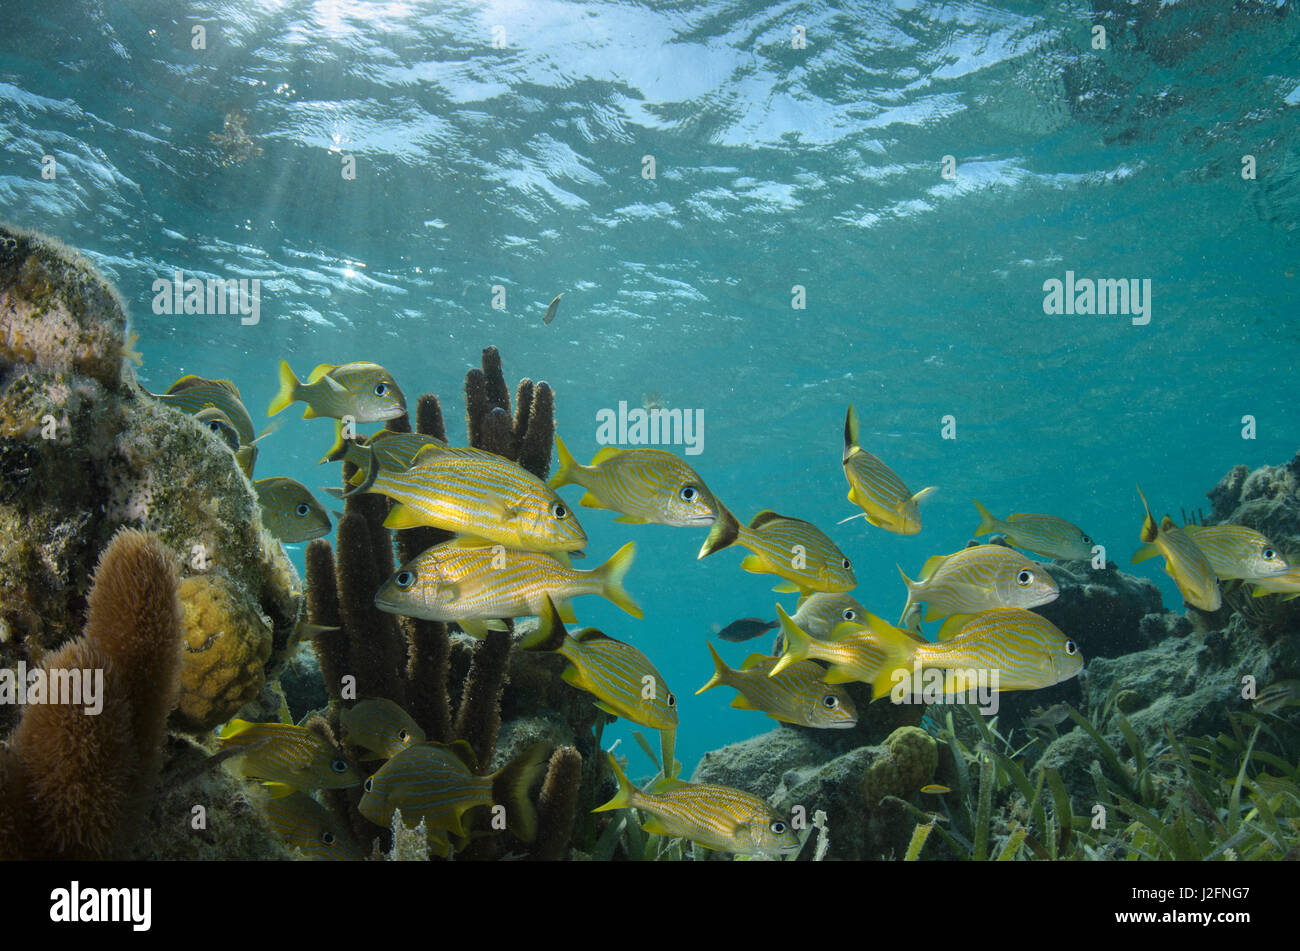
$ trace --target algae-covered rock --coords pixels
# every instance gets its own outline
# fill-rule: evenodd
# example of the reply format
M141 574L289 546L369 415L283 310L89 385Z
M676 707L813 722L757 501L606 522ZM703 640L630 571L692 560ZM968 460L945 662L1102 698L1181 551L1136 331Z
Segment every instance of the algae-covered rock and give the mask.
M262 530L255 494L221 440L187 415L164 406L140 388L126 363L126 319L120 299L84 259L54 244L0 226L0 536L7 540L0 552L0 663L35 659L72 637L84 624L87 592L97 555L122 525L148 529L181 557L181 574L216 577L245 614L264 616L277 652L288 644L299 614L301 583L279 544Z
M1034 609L1079 645L1085 659L1118 656L1146 646L1137 636L1141 620L1145 615L1162 611L1161 591L1150 580L1119 571L1113 562L1108 562L1104 569L1094 569L1088 561L1058 561L1052 563L1050 573L1060 592L1057 600Z

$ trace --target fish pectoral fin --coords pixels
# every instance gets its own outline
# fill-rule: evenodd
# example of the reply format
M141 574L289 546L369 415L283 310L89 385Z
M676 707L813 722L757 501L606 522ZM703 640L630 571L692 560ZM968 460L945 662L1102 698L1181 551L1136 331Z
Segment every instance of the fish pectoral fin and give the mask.
M557 612L561 620L567 624L577 624L576 616L571 602L567 601L556 605Z
M286 798L294 792L294 788L284 783L276 782L263 782L261 785L271 799L277 799Z
M462 534L447 542L442 543L446 547L451 547L461 549L494 548L497 544L483 537L466 534Z
M467 619L455 621L464 631L477 639L481 640L486 637L489 630L487 621L480 619Z
M745 557L739 565L744 570L751 573L768 573L764 567L762 562L757 555L750 554Z
M591 508L604 509L608 507L594 494L590 491L586 491L579 501L579 505Z
M621 515L614 520L615 522L627 524L646 524L648 520L640 516L626 515Z
M561 679L572 686L576 687L580 689L585 689L583 683L581 675L576 666L569 664L561 674Z
M742 694L738 693L733 699L730 704L731 707L744 710L755 710L759 709Z
M841 684L858 682L859 678L847 669L838 665L832 665L822 679L825 684Z
M652 817L640 826L647 833L670 836L674 834L664 823L659 817Z
M391 508L383 523L384 527L392 529L405 529L419 527L425 524L421 519L417 511L404 503L398 503Z
M596 700L595 705L597 708L615 717L621 717L624 715L621 712L615 709L604 701L600 700Z

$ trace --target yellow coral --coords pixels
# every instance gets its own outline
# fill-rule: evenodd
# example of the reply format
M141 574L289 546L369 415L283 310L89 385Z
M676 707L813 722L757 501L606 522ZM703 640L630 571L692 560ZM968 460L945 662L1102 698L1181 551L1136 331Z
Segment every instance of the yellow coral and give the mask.
M210 729L227 720L243 705L257 696L265 681L264 667L272 652L272 632L260 616L243 606L228 582L219 575L196 575L183 580L178 591L185 615L185 645L180 702L173 718L176 726L196 732Z

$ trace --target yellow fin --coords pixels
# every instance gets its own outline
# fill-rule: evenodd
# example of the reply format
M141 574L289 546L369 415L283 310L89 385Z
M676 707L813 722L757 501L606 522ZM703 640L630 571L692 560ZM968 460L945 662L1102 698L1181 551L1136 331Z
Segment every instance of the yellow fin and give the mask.
M579 500L580 505L586 507L603 509L608 507L592 492L588 489Z
M564 623L569 624L577 624L576 616L571 602L566 602L556 605L557 614Z
M947 618L936 633L936 640L940 642L951 641L975 615L969 614L956 614Z
M972 500L980 516L980 521L979 525L974 533L977 536L992 533L998 531L998 521L976 498Z
M1130 563L1134 564L1159 555L1160 553L1158 546L1153 542L1148 542L1140 546L1135 552L1131 559Z
M287 362L282 360L279 365L279 389L268 408L267 416L273 416L285 409L295 400L298 386L298 381L291 370ZM174 389L177 384L172 384Z
M744 570L751 573L768 573L764 567L762 562L757 555L751 554L745 557L739 565Z
M415 509L403 503L398 503L392 507L383 523L384 527L392 529L406 529L422 526L426 524Z
M606 446L598 451L593 457L588 467L594 467L624 452L621 448L614 446Z
M314 368L309 375L307 381L309 385L318 381L328 373L337 367L337 366L323 363Z
M289 796L295 791L294 788L286 784L278 782L263 782L261 785L271 799L281 799Z
M485 638L489 629L488 622L482 619L463 619L455 622L468 634L480 640Z
M793 582L785 581L774 586L771 590L776 593L798 593L803 591L803 588Z
M759 708L753 705L742 693L738 693L733 699L730 704L731 707L744 710L758 710Z

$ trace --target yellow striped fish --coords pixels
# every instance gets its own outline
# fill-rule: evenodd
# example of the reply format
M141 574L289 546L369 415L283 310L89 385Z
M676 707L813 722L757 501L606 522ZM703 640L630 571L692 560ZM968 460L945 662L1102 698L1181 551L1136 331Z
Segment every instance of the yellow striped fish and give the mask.
M890 693L896 683L909 681L917 664L923 669L941 669L956 672L949 684L955 693L976 687L978 672L997 671L997 691L1045 688L1075 676L1083 669L1083 658L1076 643L1068 638L1052 623L1034 612L1018 608L1002 607L982 612L967 622L956 635L946 642L931 643L914 639L908 632L883 626L872 630L886 658L873 682L873 692L876 699Z
M861 622L842 622L834 627L824 639L814 639L798 626L779 604L777 609L785 651L772 668L769 676L776 676L797 663L808 660L822 661L830 665L823 679L825 683L834 684L855 682L872 683L886 658L876 634L878 628L898 630L872 614L864 612ZM902 632L911 638L911 632Z
M545 743L534 744L497 772L486 776L476 776L477 764L471 748L463 740L450 745L427 743L411 746L392 757L374 774L366 779L358 809L363 816L375 824L390 829L394 811L400 809L404 823L413 827L423 820L429 829L444 830L461 837L468 834L464 824L465 813L479 806L504 805L507 829L526 843L535 838L537 814L528 792L543 775L550 750Z
M1143 503L1145 513L1140 538L1144 544L1134 556L1133 561L1140 561L1149 556L1144 553L1147 544L1154 544L1156 550L1165 557L1165 571L1174 581L1187 603L1206 611L1216 611L1221 605L1221 593L1213 568L1196 543L1166 515L1157 528L1144 495L1139 486L1138 491Z
M801 844L788 822L762 799L746 792L719 785L662 779L655 784L656 792L645 792L634 787L613 757L608 758L618 782L618 791L612 799L592 811L596 812L633 808L649 813L652 817L640 826L645 832L668 836L679 836L711 849L730 853L781 856L797 852Z
M1255 580L1252 596L1261 597L1274 593L1284 594L1283 601L1292 600L1300 595L1300 567L1290 569L1284 574L1272 577Z
M1241 579L1253 580L1285 575L1290 566L1268 539L1260 532L1242 525L1225 525L1201 526L1188 524L1181 531L1189 536L1205 557L1214 573L1220 580ZM1135 563L1160 554L1157 545L1153 542L1142 545L1132 558Z
M857 584L850 561L824 533L810 522L764 510L755 515L748 527L739 524L730 511L720 504L719 518L696 557L703 558L723 548L738 544L753 553L742 560L741 568L747 572L775 574L789 582L773 589L779 592L841 592L850 590Z
M306 794L294 792L287 796L269 800L261 806L269 826L291 846L300 849L308 859L316 861L361 861L364 857L344 825L326 808Z
M403 472L390 472L377 462L371 466L365 481L345 494L364 491L386 495L396 501L384 522L385 528L402 529L425 525L440 528L466 536L457 543L469 546L500 544L509 549L550 552L583 550L588 540L580 524L560 498L539 479L515 463L489 453L482 457L466 457L429 446L417 456L415 464Z
M342 421L335 420L335 441L319 462L345 461L350 462L363 472L368 468L372 452L380 457L382 467L390 471L403 471L411 466L419 452L429 445L446 446L445 442L434 437L415 433L406 433L382 429L368 437L359 433L350 438L344 438ZM359 479L363 478L359 472L354 478Z
M594 570L577 570L546 553L509 550L502 547L469 548L446 543L431 547L401 567L376 593L375 605L384 611L406 616L460 624L468 633L482 637L488 629L487 620L534 616L544 610L546 596L551 596L564 620L574 621L570 600L583 595L601 595L638 619L644 614L622 585L636 554L635 542L628 542L605 563Z
M369 698L341 711L340 718L344 742L365 749L369 754L361 759L388 759L409 746L425 742L428 737L407 711L391 700L382 698Z
M565 682L594 696L596 706L610 715L626 719L633 723L661 731L662 764L674 763L675 736L678 720L676 697L669 689L662 676L642 651L633 646L610 637L591 627L569 636L553 601L545 595L537 630L526 637L520 646L527 650L556 652L570 662L561 675Z
M661 449L606 447L597 452L589 466L580 466L557 435L556 444L560 466L548 484L553 488L575 483L587 490L579 502L581 506L608 509L621 513L615 521L625 523L652 523L676 526L701 526L714 524L718 514L717 502L698 474L675 454Z
M279 367L280 388L268 408L268 416L274 416L298 400L307 402L304 418L352 416L359 423L383 421L401 416L406 410L404 395L387 369L373 363L357 362L340 365L321 364L313 370L305 384L296 378L286 361L281 361Z
M845 443L842 462L850 488L848 499L863 509L863 517L872 524L891 532L902 534L915 534L921 530L920 503L938 489L932 486L913 494L892 469L876 456L862 449L859 443L859 421L854 405L849 405L845 426Z
M239 444L252 444L255 440L255 433L251 417L243 404L237 387L230 380L209 380L193 375L186 375L177 380L162 394L148 394L167 404L194 416L206 408L216 408L233 425L239 435Z
M304 727L275 722L250 722L233 718L218 734L224 749L234 748L242 751L229 761L230 768L244 776L256 778L306 792L322 789L345 788L358 785L362 777L347 760L321 736Z
M826 638L837 625L845 621L860 621L868 614L861 604L848 593L835 593L815 592L800 599L792 619L795 625L813 638Z
M241 446L239 432L227 416L219 409L209 406L193 415L197 421L216 436L234 453L236 461L246 478L251 480L254 466L258 453L257 440Z
M1025 549L1046 557L1073 560L1092 559L1093 540L1072 523L1052 515L1012 512L1005 521L997 519L977 500L972 500L980 516L980 522L974 534L978 536L993 533L1001 533L1015 547Z
M739 691L731 703L733 708L761 711L775 720L814 728L851 728L857 724L857 714L855 706L844 689L824 683L825 669L813 661L802 661L792 664L775 676L768 676L779 658L757 654L750 655L739 668L731 669L708 643L715 667L714 676L695 693L700 694L721 684Z
M913 581L899 568L908 591L901 624L905 623L914 604L925 602L924 621L958 614L972 614L995 607L1013 607L1030 608L1054 601L1059 595L1059 588L1041 564L1012 549L999 545L979 545L963 549L946 556L935 556L927 560L917 581Z
M332 527L330 515L303 484L287 477L272 477L254 482L253 486L258 498L263 524L271 535L285 543L297 543L329 535Z

